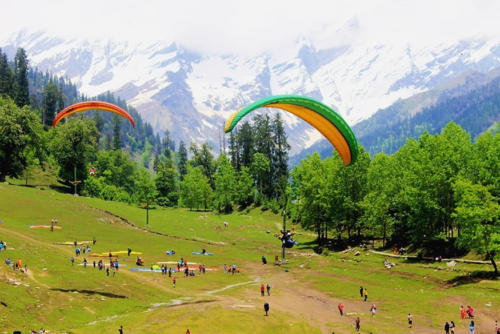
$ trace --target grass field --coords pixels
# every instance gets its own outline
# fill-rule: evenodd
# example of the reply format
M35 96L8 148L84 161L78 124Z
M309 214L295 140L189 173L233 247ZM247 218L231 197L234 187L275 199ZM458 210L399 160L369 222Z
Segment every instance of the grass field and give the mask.
M363 249L358 257L352 251L317 255L305 247L298 247L288 252L289 263L280 267L272 264L275 255L280 254L279 242L272 235L280 230L281 217L259 209L227 215L178 209L156 209L150 211L150 224L146 227L144 210L135 206L62 194L53 190L0 184L0 239L7 242L8 248L0 253L0 261L20 259L29 268L26 274L3 264L0 268L0 332L10 333L14 330L46 329L53 333L116 333L121 324L125 333L184 333L188 327L192 333L354 333L354 319L360 316L362 333L442 333L445 320L455 320L458 334L467 332L469 320L459 320L460 304L473 306L476 312L476 333L493 333L494 320L500 319L500 280L475 279L475 272L492 270L490 265L457 264L453 269L442 263L411 263L401 259L389 259L397 265L389 270L383 267L384 258ZM115 277L93 268L91 256L87 269L80 265L85 254L80 255L72 266L70 260L75 248L55 243L97 239L91 253L125 250L129 247L141 253L147 267L157 262L175 261L182 257L218 270L187 278L178 275L175 289L169 278L158 273L129 271L134 266L135 256L119 255L121 266ZM28 225L49 225L52 216L58 219L61 230L29 229ZM241 274L223 274L223 264L234 264L241 268ZM298 242L303 243L315 239L313 234L298 230ZM260 297L260 283L271 284L271 296ZM358 294L360 285L368 289L368 302L363 302ZM204 248L215 256L197 256L190 253ZM408 330L406 320L408 312L413 315L415 327ZM340 318L337 309L338 302L344 303L346 315ZM266 300L271 306L270 316L264 317L263 304ZM377 305L377 313L373 318L369 311L372 302ZM270 263L264 265L259 261L264 254ZM166 256L165 250L176 250L175 256ZM229 228L224 228L223 221L229 221Z

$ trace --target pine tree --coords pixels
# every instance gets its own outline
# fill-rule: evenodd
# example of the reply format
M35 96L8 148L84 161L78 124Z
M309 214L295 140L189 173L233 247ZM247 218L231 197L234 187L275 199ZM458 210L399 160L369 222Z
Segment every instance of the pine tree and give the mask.
M0 96L4 95L13 98L13 75L11 70L9 66L6 54L2 53L0 48Z
M178 154L178 165L179 177L181 181L182 181L187 172L187 150L183 141L180 141L179 145Z
M237 139L238 141L238 145L240 149L240 164L243 166L250 167L253 160L254 148L254 132L251 126L248 122L244 122L240 129L238 133Z
M234 130L230 132L229 139L229 154L231 162L232 165L235 170L239 171L240 169L240 150L239 143L237 139L238 135L237 133L238 133L236 129L234 129Z
M287 142L287 138L284 129L281 116L278 112L273 120L272 129L273 132L272 137L273 143L272 150L273 148L272 160L273 184L278 186L274 186L274 196L277 197L281 196L280 191L284 190L288 179L288 151L290 150L290 146Z
M51 81L44 89L42 105L43 109L42 110L42 123L46 126L51 126L55 115L58 109L62 94L60 88Z
M113 132L113 149L117 150L120 149L121 149L121 138L120 133L121 125L121 121L118 116L113 116L113 121L114 125Z
M254 119L254 132L255 148L255 152L262 154L268 162L273 162L273 149L272 128L269 116L266 114L264 115L257 115ZM273 195L275 188L275 184L273 184L273 180L272 173L266 173L260 176L260 188L261 194L268 198L269 198ZM255 153L254 153L253 157L255 158ZM252 162L255 162L254 158Z
M15 78L14 85L14 99L17 105L21 107L25 105L29 105L30 100L29 97L29 91L27 74L28 72L28 61L25 50L19 47L16 54L14 65L15 72L14 73Z

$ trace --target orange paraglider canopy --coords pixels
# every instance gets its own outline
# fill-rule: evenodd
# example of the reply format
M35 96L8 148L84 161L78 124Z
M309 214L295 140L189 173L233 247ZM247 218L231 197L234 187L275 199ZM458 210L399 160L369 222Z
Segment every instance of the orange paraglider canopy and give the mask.
M130 114L123 109L111 103L99 101L86 101L82 102L76 103L67 107L58 113L55 117L53 121L53 127L55 128L56 126L62 119L75 113L95 109L103 110L115 113L129 120L133 127L135 127L135 123L133 119Z

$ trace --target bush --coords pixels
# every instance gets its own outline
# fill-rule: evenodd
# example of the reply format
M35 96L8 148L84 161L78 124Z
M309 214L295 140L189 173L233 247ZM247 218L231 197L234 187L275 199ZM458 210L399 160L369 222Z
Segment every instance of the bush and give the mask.
M100 195L99 197L105 200L112 200L116 199L118 194L118 190L115 186L111 185L105 185L101 190Z
M100 196L102 189L102 184L100 180L96 178L92 177L88 177L84 182L83 186L82 195L87 196L96 197L100 197Z

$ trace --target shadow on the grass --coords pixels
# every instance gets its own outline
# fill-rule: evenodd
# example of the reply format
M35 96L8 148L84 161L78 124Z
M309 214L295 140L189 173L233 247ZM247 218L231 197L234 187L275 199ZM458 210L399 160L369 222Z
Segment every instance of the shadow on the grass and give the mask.
M121 295L116 294L108 292L102 292L93 290L79 289L67 289L57 288L53 288L50 290L56 291L69 293L73 293L75 292L85 294L90 296L94 295L98 295L110 298L119 298L123 299L128 297L127 296Z
M498 280L499 277L494 275L496 274L492 271L475 271L468 274L454 277L454 278L447 281L448 284L452 286L458 286L468 284L476 283L482 280L488 279L489 280Z

